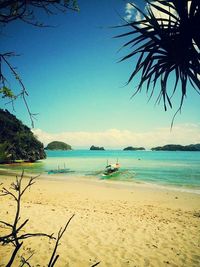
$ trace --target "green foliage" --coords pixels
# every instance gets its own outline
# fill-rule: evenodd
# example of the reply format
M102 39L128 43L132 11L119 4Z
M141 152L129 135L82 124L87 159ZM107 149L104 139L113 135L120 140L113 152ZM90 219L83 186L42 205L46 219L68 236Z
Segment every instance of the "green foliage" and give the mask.
M200 151L200 144L193 144L185 146L173 144L168 144L170 145L166 145L161 147L156 147L152 148L152 150L159 151Z
M49 143L45 149L50 150L72 150L72 147L69 145L63 142L59 141L54 141L50 143Z
M0 140L1 148L0 146L1 154L2 162L12 162L16 160L20 160L29 161L33 162L40 159L44 159L46 156L44 150L43 144L39 141L36 138L28 127L22 124L22 122L18 120L15 116L11 114L7 111L0 109L0 123L1 127L0 132Z
M0 163L2 163L9 162L11 155L11 153L10 155L8 151L9 149L9 144L6 142L2 143L0 145Z
M163 99L165 111L167 108L167 104L172 108L172 98L177 89L177 85L181 84L181 97L179 109L181 109L186 93L189 82L195 90L200 94L200 83L199 79L200 71L200 33L199 29L200 21L200 0L167 0L151 1L145 0L147 4L146 7L146 12L144 12L134 4L130 4L141 14L141 19L129 22L121 27L131 27L132 30L115 37L134 37L123 45L123 47L130 47L131 51L128 55L124 56L121 61L132 58L136 59L136 64L128 81L129 84L136 75L140 75L140 80L134 95L142 90L143 86L145 86L150 99L155 89L160 88L156 102L158 103ZM175 76L174 85L170 88L168 83L169 79L174 78Z
M2 94L2 98L7 98L5 97L15 99L16 98L12 91L12 90L5 86L3 86L0 90L0 94Z

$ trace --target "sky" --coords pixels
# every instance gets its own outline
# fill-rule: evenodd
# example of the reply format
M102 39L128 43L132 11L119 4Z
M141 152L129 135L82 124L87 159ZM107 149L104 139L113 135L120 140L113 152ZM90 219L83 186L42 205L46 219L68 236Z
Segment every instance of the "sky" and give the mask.
M37 114L33 131L44 144L55 140L67 142L75 148L86 148L92 145L100 145L106 148L122 148L129 145L150 147L170 143L188 144L193 143L200 143L200 123L199 96L192 88L188 88L188 95L181 113L176 116L172 132L170 126L173 116L178 108L181 95L177 92L173 101L173 109L165 112L162 103L155 106L156 94L149 103L145 91L131 98L138 81L137 78L127 86L126 83L134 67L136 60L132 59L121 63L117 62L130 51L120 48L128 39L112 38L129 29L114 28L110 27L123 24L123 18L129 19L140 16L125 0L96 0L90 1L78 0L80 12L69 11L65 14L59 14L48 17L44 14L38 14L42 22L55 27L39 28L16 21L9 24L1 30L1 37L0 52L12 51L20 55L10 59L23 81L29 93L28 101L31 111ZM5 100L1 99L0 106L9 110L25 124L31 127L31 123L24 104L20 98L15 103L15 112L11 105L5 105ZM19 92L19 88L6 68L3 69L9 78L10 87L14 88L15 93ZM140 6L142 1L136 1Z

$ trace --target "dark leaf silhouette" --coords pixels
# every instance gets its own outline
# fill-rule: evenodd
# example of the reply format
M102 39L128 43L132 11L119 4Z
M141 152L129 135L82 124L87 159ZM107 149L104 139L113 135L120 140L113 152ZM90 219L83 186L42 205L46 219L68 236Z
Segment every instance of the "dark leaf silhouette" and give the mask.
M178 111L180 111L187 91L188 83L200 94L200 33L199 29L200 21L200 1L194 0L169 0L151 1L146 0L146 12L144 12L134 4L130 4L141 14L142 19L125 23L122 27L131 27L133 30L115 37L122 38L133 36L131 40L125 43L123 47L130 46L132 51L121 59L121 61L132 58L138 57L136 65L127 83L129 83L134 79L136 75L140 75L140 80L133 95L140 92L144 86L151 99L156 88L161 88L158 94L157 103L163 100L165 111L168 106L172 107L172 98L180 84L181 92L180 105ZM174 82L173 89L169 83L171 77ZM160 16L155 14L159 12Z

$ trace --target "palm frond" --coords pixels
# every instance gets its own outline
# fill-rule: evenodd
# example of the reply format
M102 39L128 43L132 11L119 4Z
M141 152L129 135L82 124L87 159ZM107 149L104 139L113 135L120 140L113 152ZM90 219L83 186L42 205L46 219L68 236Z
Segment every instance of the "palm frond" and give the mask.
M160 102L162 97L165 111L169 105L172 109L172 98L180 85L181 97L179 110L181 109L187 90L188 83L199 93L200 91L200 32L199 28L200 22L200 0L165 0L153 1L145 0L146 4L145 12L131 2L131 4L140 14L142 18L139 20L131 21L125 24L124 27L128 26L134 30L115 36L118 38L133 37L125 43L122 48L130 47L132 50L126 55L122 57L121 61L137 57L137 61L127 83L129 83L134 79L136 75L140 75L140 80L133 95L139 92L146 86L146 92L150 93L150 99L160 83L157 102ZM169 80L174 79L174 86L170 89ZM175 79L173 78L175 74Z

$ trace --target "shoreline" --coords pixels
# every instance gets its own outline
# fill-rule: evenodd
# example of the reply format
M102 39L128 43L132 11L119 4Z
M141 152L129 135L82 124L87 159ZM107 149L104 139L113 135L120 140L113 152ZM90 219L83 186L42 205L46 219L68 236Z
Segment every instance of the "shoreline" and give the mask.
M200 187L192 186L186 186L167 184L149 182L141 180L125 180L101 179L91 175L89 176L77 174L71 173L73 174L54 174L40 173L26 172L25 170L25 176L30 177L39 175L39 179L52 180L58 181L59 180L63 181L68 180L76 181L74 180L76 180L92 182L97 183L107 183L115 185L120 185L123 187L139 186L144 187L170 191L175 191L180 192L200 195ZM22 171L16 170L6 169L0 168L0 177L5 176L16 176L16 175L20 176ZM90 178L87 177L92 177Z
M75 215L61 241L58 251L60 255L57 266L87 267L100 261L99 267L108 267L157 266L162 267L169 266L187 266L196 267L200 265L199 246L199 236L200 226L199 222L200 206L200 196L196 194L166 190L154 187L148 187L142 184L128 184L114 182L79 178L59 179L47 179L42 175L24 196L22 201L21 220L30 219L24 231L34 232L57 233L60 227L63 227L71 216ZM24 249L19 252L28 258L33 250L35 253L30 260L31 266L45 266L52 249L53 243L43 238L38 237L24 240ZM15 212L15 202L7 197L1 197L0 219L11 223ZM4 266L12 250L6 246L0 246L0 264ZM0 175L0 183L7 188L15 178L15 174L11 176ZM0 228L0 235L7 229ZM23 183L28 182L25 178Z

